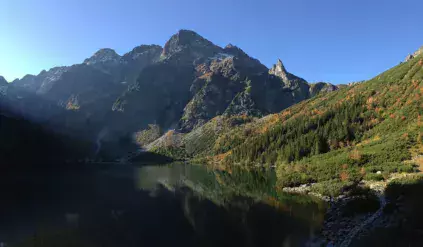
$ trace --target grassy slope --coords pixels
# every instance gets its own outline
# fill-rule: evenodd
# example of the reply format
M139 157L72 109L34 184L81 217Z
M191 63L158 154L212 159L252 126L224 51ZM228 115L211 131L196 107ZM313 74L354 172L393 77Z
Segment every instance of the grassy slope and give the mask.
M350 182L362 179L382 179L392 172L414 170L413 165L407 161L420 152L421 136L420 117L422 113L423 77L423 58L421 55L408 62L397 66L368 81L327 94L323 94L293 106L277 114L273 114L259 120L239 117L226 118L218 117L212 120L202 127L184 136L182 150L187 157L200 157L223 165L260 166L277 166L278 174L282 185L294 185L305 182L340 181ZM379 170L383 174L375 174Z

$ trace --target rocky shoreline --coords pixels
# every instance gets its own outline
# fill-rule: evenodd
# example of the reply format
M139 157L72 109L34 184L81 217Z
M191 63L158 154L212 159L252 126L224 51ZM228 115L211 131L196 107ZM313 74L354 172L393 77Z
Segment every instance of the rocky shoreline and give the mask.
M385 197L384 192L387 186L391 181L409 176L410 174L393 174L390 178L385 181L361 181L357 186L370 189L367 194L359 195L354 195L342 194L336 197L329 197L312 191L314 184L306 184L296 187L286 187L282 189L285 193L304 194L311 195L327 202L329 205L320 235L309 243L309 246L350 246L353 240L365 235L372 230L376 228L394 226L400 223L401 219L395 214L385 214L387 205L393 206Z

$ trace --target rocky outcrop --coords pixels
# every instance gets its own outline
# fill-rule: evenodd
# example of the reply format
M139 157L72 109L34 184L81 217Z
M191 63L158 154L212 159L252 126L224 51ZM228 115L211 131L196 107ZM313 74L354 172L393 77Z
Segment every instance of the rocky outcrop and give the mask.
M262 116L263 114L257 107L254 101L251 97L251 93L249 88L248 85L245 91L238 94L237 94L225 111L223 115L228 116L239 115L254 116L259 117L257 116Z
M317 95L322 92L322 93L326 93L335 91L339 89L338 86L329 83L323 82L317 82L319 83L310 84L310 90L309 88L310 96L311 97L313 97Z
M407 57L405 58L405 62L407 62L414 58L415 57L411 54L407 55Z
M269 74L274 75L282 79L282 81L285 85L285 87L296 87L301 85L302 84L307 84L307 82L303 79L296 76L288 72L280 59L278 59L277 63L269 70Z
M407 55L406 60L405 58L405 62L407 62L423 53L423 46L421 47L417 50L417 51L412 54Z

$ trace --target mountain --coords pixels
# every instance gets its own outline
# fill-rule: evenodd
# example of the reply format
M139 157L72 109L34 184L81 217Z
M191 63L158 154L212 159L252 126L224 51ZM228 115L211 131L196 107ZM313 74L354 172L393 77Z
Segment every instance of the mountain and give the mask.
M8 84L8 83L3 76L0 76L0 86L3 86Z
M222 48L194 32L187 30L180 30L169 39L163 47L156 45L142 45L121 56L112 49L106 48L99 50L79 64L53 68L36 75L27 75L7 86L7 96L1 101L22 116L28 116L60 132L99 142L105 141L117 143L123 139L130 139L137 133L146 129L153 123L163 129L175 129L182 132L189 132L201 126L218 115L232 116L236 115L258 117L277 112L317 94L322 91L327 92L338 89L332 84L309 84L303 79L288 72L280 60L270 69L248 55L241 49L231 44Z
M252 58L239 48L232 45L221 48L192 31L182 30L173 35L165 45L159 61L143 70L139 76L137 82L128 86L128 90L121 95L113 106L114 110L122 113L122 119L129 118L133 120L129 123L138 127L151 123L158 124L165 129L180 129L185 132L190 131L203 124L217 115L226 114L232 115L237 114L261 115L279 111L302 100L310 97L309 86L305 80L288 73L289 79L284 81L282 77L271 74L267 68L256 59ZM136 125L133 116L143 116ZM134 129L131 125L125 129Z
M8 82L3 78L5 77L0 76L0 96L3 96L7 94Z
M162 137L160 142L153 142L148 148L153 151L171 156L194 159L224 167L238 166L251 167L277 167L279 183L283 186L293 186L306 183L319 182L326 193L340 193L328 191L327 182L337 188L334 184L348 186L361 180L383 179L396 172L413 172L421 162L418 157L423 153L423 129L421 124L423 87L423 54L420 55L387 71L370 80L332 91L332 87L322 83L314 84L311 91L317 87L330 91L294 105L279 113L257 118L243 115L239 116L218 116L188 134L174 132L168 133ZM288 75L279 62L272 70L272 74L289 79Z

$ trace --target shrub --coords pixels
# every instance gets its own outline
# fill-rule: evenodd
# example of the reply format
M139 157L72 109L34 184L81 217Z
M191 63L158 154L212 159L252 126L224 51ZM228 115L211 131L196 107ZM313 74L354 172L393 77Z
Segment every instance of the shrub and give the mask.
M345 182L337 180L328 180L330 181L326 181L315 184L312 187L312 192L318 193L325 196L336 197L340 195L349 189L353 187L354 183L350 182Z
M290 173L278 174L278 182L279 186L284 187L289 187L298 186L302 184L305 184L310 183L315 181L312 178L312 177L305 173L301 172L288 172Z
M364 178L366 180L376 181L380 181L384 180L384 178L382 174L371 173L367 173Z

